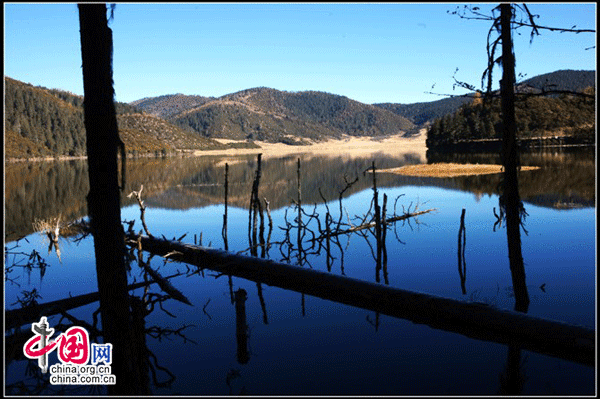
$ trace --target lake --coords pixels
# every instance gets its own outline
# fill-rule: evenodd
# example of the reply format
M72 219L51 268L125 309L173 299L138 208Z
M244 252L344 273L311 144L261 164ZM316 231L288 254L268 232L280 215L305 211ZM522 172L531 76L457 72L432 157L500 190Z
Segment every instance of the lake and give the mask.
M152 352L152 393L164 395L489 395L506 393L528 395L594 395L596 384L596 368L500 343L486 341L296 292L206 270L194 273L195 267L144 254L142 259L164 276L183 273L169 282L192 302L193 307L169 298L145 317L147 348ZM310 241L328 211L336 224L340 217L339 195L343 191L341 221L357 226L371 208L373 176L367 171L374 161L377 170L427 162L497 163L497 156L482 154L427 154L427 160L411 153L390 156L375 153L368 157L295 155L262 157L259 198L268 200L273 224L265 258L383 285L511 310L516 306L504 223L498 223L500 175L441 178L408 177L387 173L376 173L379 205L387 195L387 216L423 210L433 211L388 225L385 242L387 260L383 269L377 268L375 228L339 236L328 257L324 248ZM521 154L522 165L541 166L539 170L520 172L519 191L526 215L521 232L521 242L529 301L527 314L595 329L596 317L595 152L589 150ZM35 221L61 217L62 222L86 217L87 169L85 161L25 163L5 164L5 264L5 310L18 308L27 291L37 290L39 304L97 291L92 237L59 239L60 260L55 250L48 252L49 239L33 229ZM134 231L142 230L139 205L126 195L142 186L146 222L151 233L171 239L185 235L183 242L224 249L223 232L225 164L229 165L227 243L229 251L249 255L249 198L258 161L255 155L128 160L121 214L123 221L135 221ZM105 387L48 385L35 360L27 360L18 346L13 357L6 356L6 393L102 394ZM298 256L296 218L298 193L297 160L301 162L301 193L304 229L302 256ZM68 311L76 319L92 324L97 302ZM136 261L131 262L130 283L145 280ZM35 250L47 266L23 267ZM51 327L68 320L53 316L47 318ZM48 357L49 365L59 362L54 351ZM162 293L154 284L148 292ZM132 292L141 298L143 287ZM31 331L29 323L20 330Z

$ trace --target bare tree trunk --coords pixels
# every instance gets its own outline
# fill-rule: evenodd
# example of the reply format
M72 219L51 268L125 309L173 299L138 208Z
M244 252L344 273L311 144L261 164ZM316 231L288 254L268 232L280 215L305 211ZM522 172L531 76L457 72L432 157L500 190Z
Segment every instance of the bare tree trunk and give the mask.
M525 279L525 273L522 255L520 234L521 216L520 198L518 188L518 176L519 156L516 137L515 98L514 90L515 78L515 61L511 33L512 8L511 4L501 4L501 18L502 52L503 76L501 82L501 97L503 132L502 160L504 169L503 191L501 198L505 208L509 259L515 297L515 310L527 312L529 304L529 299Z
M112 32L108 27L106 4L79 4L79 10L84 92L84 120L86 132L90 190L87 198L91 229L93 233L104 342L113 344L112 370L117 379L116 385L108 387L110 394L143 394L139 372L132 358L131 346L133 341L130 328L130 312L125 257L124 232L121 223L117 156L121 143L119 137L114 103L113 98L114 94L112 76Z

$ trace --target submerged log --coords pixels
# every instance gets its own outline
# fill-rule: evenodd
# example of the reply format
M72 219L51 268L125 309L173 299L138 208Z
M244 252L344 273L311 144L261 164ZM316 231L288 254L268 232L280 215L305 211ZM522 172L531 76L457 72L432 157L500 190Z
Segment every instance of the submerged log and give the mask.
M33 305L28 307L9 310L5 311L5 331L27 324L38 322L41 316L50 316L58 314L62 311L65 311L90 304L99 300L100 296L99 292L94 292L73 297L66 298L54 301ZM132 284L127 287L129 291L147 286L158 281L149 281ZM178 273L177 274L163 278L169 279L183 274Z
M591 366L595 365L595 331L589 328L536 317L513 311L500 309L485 304L468 302L400 289L310 269L258 258L229 253L221 250L196 246L179 242L158 239L141 236L143 250L160 255L174 251L179 252L170 259L254 281L377 312L390 316L408 320L434 328L458 333L476 339L505 344ZM132 243L137 246L137 237L129 237Z

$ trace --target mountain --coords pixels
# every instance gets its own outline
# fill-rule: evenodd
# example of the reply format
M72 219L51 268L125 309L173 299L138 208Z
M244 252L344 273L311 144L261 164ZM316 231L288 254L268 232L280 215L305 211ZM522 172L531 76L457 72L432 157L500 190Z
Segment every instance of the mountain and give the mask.
M526 80L520 84L525 85L541 90L543 89L550 90L573 91L580 92L589 87L596 87L596 71L582 70L561 70L550 73L542 74Z
M83 156L86 152L86 139L83 118L83 97L56 89L48 89L5 77L4 81L5 95L4 131L5 147L5 157L12 158L69 156ZM129 104L116 102L115 105L121 137L129 154L134 155L149 154L153 155L171 153L177 150L216 149L230 146L182 129L160 118L145 114L139 109Z
M464 104L472 102L474 97L474 93L468 93L463 96L451 97L429 102L407 104L389 103L379 103L374 105L391 111L408 119L415 124L420 126L432 123L434 120L455 112ZM560 70L553 72L539 75L518 83L518 87L523 91L527 88L531 88L539 90L556 90L581 92L588 87L595 87L596 75L596 71L582 70Z
M148 97L129 103L131 105L143 110L147 113L166 119L181 112L200 106L216 99L213 97L206 97L194 95L172 94L170 95L164 95L156 97Z
M437 120L454 113L475 100L473 93L426 103L401 104L385 103L370 105L361 103L340 95L316 91L289 92L260 87L217 97L177 94L146 98L129 103L116 103L118 123L128 152L133 155L173 153L180 150L217 149L226 146L213 139L220 138L242 140L237 146L254 146L253 140L299 144L347 135L358 136L383 136L393 134L409 135L424 126L430 126ZM62 90L38 87L5 77L5 154L7 158L85 155L86 138L83 122L83 97ZM519 92L544 90L580 91L590 86L595 87L595 71L562 70L530 78L518 84ZM541 110L549 106L557 120L565 116L564 110L584 106L577 118L589 119L590 105L573 102L546 102L534 99L529 106ZM546 118L537 124L539 117L526 112L527 129L532 132L560 127ZM495 135L492 127L496 122L496 116L491 115L480 129L481 120L463 118L470 127L478 131L484 129L487 135ZM582 124L571 120L569 127L577 128Z
M158 115L164 115L168 121L184 129L197 132L205 137L244 140L260 140L293 144L305 144L307 139L318 141L328 137L340 137L345 134L356 136L377 136L404 133L414 128L414 124L405 118L387 110L355 101L343 96L315 91L289 92L261 87L249 89L215 98L195 96L174 95L143 99L132 103L145 111Z
M373 105L388 110L406 118L415 124L421 126L431 122L435 119L456 111L460 106L473 100L472 94L465 97L453 97L441 99L436 101L406 104L388 103L378 103Z

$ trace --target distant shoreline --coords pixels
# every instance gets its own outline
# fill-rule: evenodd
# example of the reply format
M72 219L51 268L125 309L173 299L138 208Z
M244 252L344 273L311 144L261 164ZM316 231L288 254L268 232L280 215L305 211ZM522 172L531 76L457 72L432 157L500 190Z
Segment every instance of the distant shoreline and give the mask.
M300 153L309 153L314 155L359 157L375 153L382 153L391 155L405 153L414 153L424 160L427 149L425 141L426 137L425 129L421 129L418 135L411 137L405 137L401 134L382 137L366 137L346 136L340 139L331 139L326 141L313 143L309 145L300 145L296 146L279 143L254 142L262 148L245 148L210 150L203 151L199 150L194 151L194 156L211 155L225 155L229 156L261 153L267 156L279 156ZM223 143L234 142L231 140L215 139Z
M424 160L427 149L425 142L426 136L424 128L418 134L412 137L404 137L400 134L391 136L379 137L364 137L346 136L341 139L331 139L326 141L313 143L309 145L290 145L279 143L255 142L261 148L237 148L210 150L197 150L181 153L184 156L213 156L217 155L230 156L261 153L267 156L279 156L300 153L310 153L315 155L359 157L374 153L394 154L407 153L414 153ZM80 160L87 159L87 156L60 156L55 157L11 158L5 158L5 163L20 162L59 161ZM222 143L235 143L237 140L215 139ZM140 157L155 157L150 155Z

